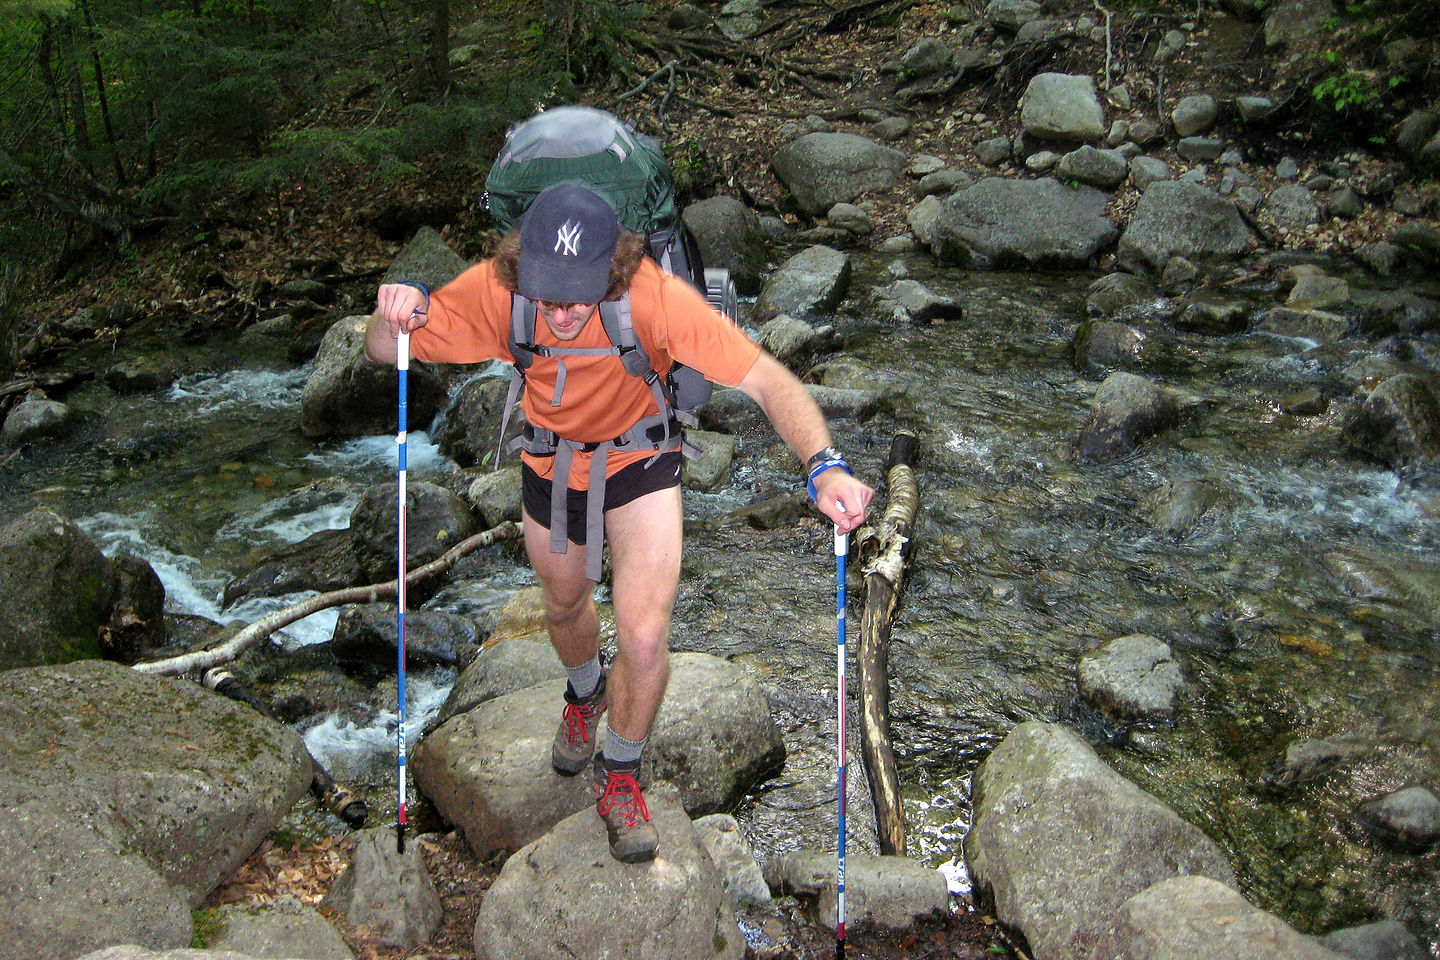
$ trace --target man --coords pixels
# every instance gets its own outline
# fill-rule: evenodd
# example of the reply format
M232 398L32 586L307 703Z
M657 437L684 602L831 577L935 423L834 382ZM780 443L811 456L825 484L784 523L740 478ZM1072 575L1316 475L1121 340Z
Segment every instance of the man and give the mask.
M608 202L579 183L561 183L541 193L491 258L470 268L432 296L420 284L382 284L367 331L367 355L376 362L395 363L398 331L409 330L414 358L434 362L511 361L512 292L537 303L536 354L526 372L522 408L530 431L553 431L558 456L526 452L523 457L524 540L527 556L541 584L550 639L570 678L552 753L552 766L559 775L574 776L591 763L600 716L609 710L603 750L591 765L598 805L614 857L641 863L654 857L658 840L635 775L668 679L668 639L680 568L682 529L679 451L672 442L638 449L612 442L659 407L647 383L623 371L596 311L599 303L627 295L636 334L658 371L678 361L755 399L783 439L809 467L811 490L821 511L847 534L861 524L873 490L855 478L833 448L825 419L802 383L719 313L685 280L668 275L645 254L645 238L623 229ZM599 660L597 612L592 598L602 546L583 520L600 506L586 497L603 495L603 532L610 545L617 654L607 672Z

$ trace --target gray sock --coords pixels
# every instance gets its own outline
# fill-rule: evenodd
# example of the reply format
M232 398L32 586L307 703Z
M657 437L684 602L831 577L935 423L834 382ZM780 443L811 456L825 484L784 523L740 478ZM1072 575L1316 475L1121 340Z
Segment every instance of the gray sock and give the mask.
M628 740L615 733L607 722L606 733L603 749L605 761L619 763L639 762L648 737L636 741Z
M578 699L583 699L591 695L598 685L601 675L601 665L598 652L591 660L578 667L566 668L571 689Z

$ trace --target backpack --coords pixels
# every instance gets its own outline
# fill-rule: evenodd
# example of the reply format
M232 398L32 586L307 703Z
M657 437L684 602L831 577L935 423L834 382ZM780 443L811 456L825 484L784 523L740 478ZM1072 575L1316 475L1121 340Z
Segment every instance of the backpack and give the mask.
M568 106L545 111L511 129L486 180L484 202L498 228L508 230L542 191L559 182L579 181L608 201L625 227L648 237L649 252L664 270L693 284L712 306L734 320L738 313L735 289L727 270L704 268L696 245L682 223L668 167L659 143L608 113L590 107ZM678 449L692 457L699 455L683 438L683 425L699 425L693 411L711 397L712 384L697 371L677 362L662 379L633 330L628 294L619 300L602 302L597 309L611 346L606 352L617 356L627 374L644 379L656 400L660 413L640 420L623 435L600 444L580 445L530 425L508 447L540 455L555 455L555 476L567 476L574 449L589 449L599 454L592 459L591 498L604 495L604 464L609 450L635 447L663 452ZM562 367L552 404L558 405L564 384L563 356L583 351L567 347L545 348L534 343L538 312L534 302L514 293L508 343L514 370L500 428L501 442L524 384L524 374L536 355L559 357ZM566 552L563 483L552 484L551 551ZM592 501L587 511L587 542L599 544L603 531L599 507ZM600 550L588 554L592 579L599 579Z

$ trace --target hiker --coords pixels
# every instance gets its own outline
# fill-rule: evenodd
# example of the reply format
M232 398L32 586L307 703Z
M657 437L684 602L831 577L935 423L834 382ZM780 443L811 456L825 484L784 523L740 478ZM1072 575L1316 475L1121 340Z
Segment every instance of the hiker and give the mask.
M366 335L366 353L373 361L395 363L399 331L410 331L413 357L434 363L511 362L513 305L531 301L543 323L536 325L522 399L527 441L549 437L555 452L545 456L528 444L522 458L525 549L541 585L550 639L570 678L552 753L552 768L569 777L591 765L597 805L614 857L628 863L653 859L658 840L636 778L642 753L667 685L669 631L680 571L682 529L680 428L654 425L658 402L646 380L625 373L599 316L601 301L623 300L630 309L634 330L658 371L677 361L751 396L808 469L809 487L821 511L844 533L859 527L874 491L851 474L843 457L834 450L823 415L802 383L708 303L694 287L645 256L646 237L623 228L608 201L578 182L566 181L541 192L489 259L478 263L433 294L417 283L382 284ZM604 537L610 542L617 655L602 669L593 592ZM599 720L609 708L603 751L593 751Z

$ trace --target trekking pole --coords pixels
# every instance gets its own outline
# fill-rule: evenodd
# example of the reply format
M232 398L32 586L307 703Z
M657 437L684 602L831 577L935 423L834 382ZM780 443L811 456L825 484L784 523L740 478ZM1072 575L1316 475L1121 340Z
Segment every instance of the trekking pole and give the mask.
M837 782L838 839L837 844L837 888L836 953L837 960L844 960L845 952L844 930L845 924L846 780L846 664L845 660L846 642L846 563L848 548L848 534L842 533L837 525L834 532L834 551L836 559L837 587Z
M397 563L397 700L398 704L397 751L398 806L397 821L397 853L405 853L406 799L406 638L405 629L406 607L407 549L406 521L407 507L406 485L407 469L407 388L409 357L409 332L401 331L397 337L398 417L397 447L398 452Z

